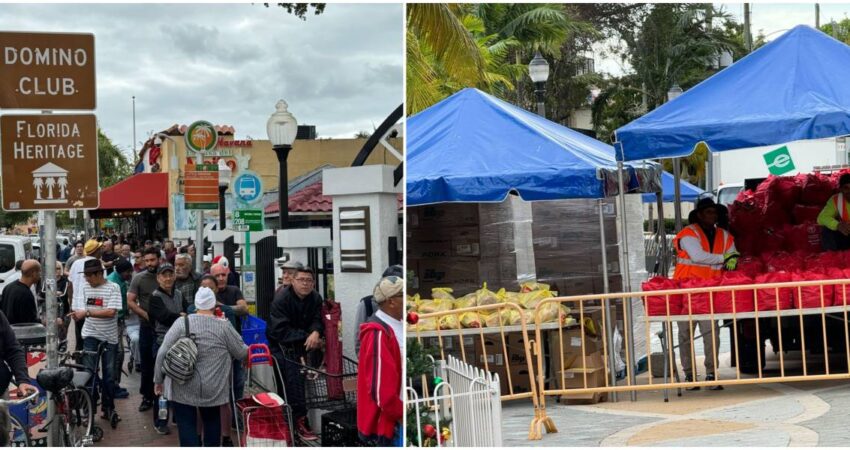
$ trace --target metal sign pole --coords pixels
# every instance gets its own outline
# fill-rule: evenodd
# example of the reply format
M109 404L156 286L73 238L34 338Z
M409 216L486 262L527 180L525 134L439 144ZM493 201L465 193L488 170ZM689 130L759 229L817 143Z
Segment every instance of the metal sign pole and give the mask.
M56 297L56 282L55 278L56 252L56 211L49 210L44 212L44 237L42 241L43 246L45 266L42 271L45 275L44 282L46 297L46 317L47 333L46 344L48 369L58 367L57 328L56 324L58 312L58 305ZM60 442L58 434L59 428L53 419L56 413L54 402L48 402L48 414L47 418L50 425L47 438L47 447L54 447Z
M614 350L613 321L613 315L614 309L611 307L610 300L605 300L605 334L608 340L608 366L610 369L609 377L611 386L617 386L616 367L616 362ZM600 231L601 256L603 271L603 285L604 295L610 292L607 256L607 248L604 215L604 199L598 199L598 208ZM612 392L612 401L617 403L618 399L617 392Z
M203 231L204 233L203 210L196 210L196 242L195 246L196 250L195 269L197 273L203 273L203 260L204 240ZM202 152L196 152L196 165L200 165L204 163Z

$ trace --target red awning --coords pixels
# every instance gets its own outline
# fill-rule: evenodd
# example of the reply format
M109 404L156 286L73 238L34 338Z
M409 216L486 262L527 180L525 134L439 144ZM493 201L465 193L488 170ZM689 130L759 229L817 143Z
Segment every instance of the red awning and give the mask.
M168 183L168 173L138 173L116 184L100 191L100 205L97 211L112 210L157 209L165 209L169 208Z
M308 186L303 188L294 194L290 195L288 200L290 213L329 213L333 211L332 197L322 195L323 189L323 185L320 180ZM279 214L279 201L274 201L264 208L265 214L275 215ZM399 210L403 209L403 198L402 194L397 194L398 200Z

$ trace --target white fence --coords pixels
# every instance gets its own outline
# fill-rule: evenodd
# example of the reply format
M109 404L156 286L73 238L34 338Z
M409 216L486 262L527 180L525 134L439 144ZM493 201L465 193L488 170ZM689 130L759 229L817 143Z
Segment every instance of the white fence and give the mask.
M433 389L433 396L422 398L410 387L406 388L408 409L413 408L416 419L418 445L422 447L423 435L422 413L426 412L433 420L438 436L445 427L450 430L451 438L439 446L462 447L502 447L500 383L498 375L490 373L450 356L447 361L438 361L437 374L444 380Z

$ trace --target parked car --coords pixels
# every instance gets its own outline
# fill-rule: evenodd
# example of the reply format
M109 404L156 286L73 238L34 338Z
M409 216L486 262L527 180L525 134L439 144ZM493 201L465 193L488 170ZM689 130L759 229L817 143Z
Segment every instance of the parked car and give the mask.
M5 286L5 282L15 271L15 263L19 260L28 259L36 257L33 250L33 245L31 239L27 236L0 235L0 294Z

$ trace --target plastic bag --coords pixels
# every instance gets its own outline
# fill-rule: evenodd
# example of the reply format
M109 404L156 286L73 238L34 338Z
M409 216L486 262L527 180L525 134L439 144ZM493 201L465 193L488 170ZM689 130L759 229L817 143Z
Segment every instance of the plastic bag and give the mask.
M752 236L760 233L763 228L764 219L762 214L763 204L758 203L752 191L746 191L739 194L739 198L744 197L740 200L736 200L733 204L729 206L730 228L732 232L736 237L743 236Z
M782 231L785 225L782 225L778 228L766 228L755 243L757 249L756 253L759 254L780 252L785 250L785 235Z
M453 310L453 300L436 299L434 300L420 300L418 308L418 312L422 314L426 314Z
M830 252L826 252L816 253L808 256L804 261L804 266L806 270L813 271L823 271L829 268L836 268L844 266L844 256L839 252L828 251Z
M471 293L459 298L454 300L453 305L455 309L459 309L472 307L476 306L476 302L477 298L475 293Z
M504 302L511 303L519 305L521 305L520 300L520 294L516 292L509 292L509 291L504 293L503 298Z
M555 322L558 321L564 324L569 314L570 309L556 302L550 302L540 307L538 316L541 323Z
M451 288L443 287L438 287L436 288L432 288L432 298L436 300L436 299L445 300L449 300L453 301L454 297L452 294L453 290Z
M850 284L841 283L837 283L833 285L833 297L832 306L844 306L845 302L850 305ZM828 267L822 271L826 279L831 280L843 280L850 279L850 270L845 269L841 269L837 267Z
M544 283L540 283L535 281L533 282L525 282L521 284L520 292L523 293L534 291L543 290L551 290L550 285Z
M623 338L618 328L615 327L613 334L613 352L615 359L615 368L617 373L625 371L626 365L621 355L623 344Z
M777 272L784 271L789 272L802 270L804 265L805 257L802 255L791 254L786 252L778 252L768 255L765 260L765 267L768 272Z
M801 187L794 177L784 177L771 175L757 187L757 192L761 191L765 192L766 205L776 205L776 207L786 211L791 209L799 200L801 193Z
M711 294L708 292L697 292L689 294L683 294L682 299L683 304L681 314L683 315L694 314L707 314L711 313L710 297L717 294ZM719 278L711 279L688 279L680 282L681 289L692 289L714 287L718 286L720 282Z
M811 286L799 287L793 290L794 298L794 308L818 308L822 306L828 307L832 305L834 297L834 285L825 285L823 286ZM819 281L829 279L824 274L812 271L805 271L792 274L792 281Z
M482 306L500 303L501 301L498 295L487 288L487 284L488 283L484 282L482 288L475 292L476 298L476 306Z
M480 328L485 317L483 314L472 312L469 312L460 314L460 319L461 325L465 328Z
M713 297L715 313L732 313L734 308L734 313L747 312L751 312L755 310L755 298L754 289L747 287L739 290L720 292L715 292ZM724 273L720 281L719 286L750 286L753 282L753 278L739 271L734 271ZM734 303L733 300L733 292L734 294Z
M793 306L794 288L765 288L756 290L756 308L760 311L772 311L777 309L789 309ZM761 284L782 283L792 281L792 277L790 273L786 272L772 272L760 275L754 280L755 284Z
M800 200L802 204L822 207L826 203L836 190L837 183L827 176L819 174L801 174L800 176L802 183L802 192Z
M423 332L428 331L436 331L437 327L437 323L436 319L432 317L433 318L420 318L416 325L409 325L410 330Z
M460 328L460 322L456 314L443 315L445 316L440 317L438 322L440 330L449 330L456 329Z
M553 297L553 294L548 290L541 290L537 291L533 291L519 294L519 304L528 309L532 309L536 308L539 302L545 299Z
M786 225L784 229L785 239L785 249L791 252L816 253L821 252L821 231L819 225L812 223L796 225Z
M744 257L739 259L736 271L744 274L752 278L764 272L765 268L761 260L751 257ZM736 244L737 247L737 241Z
M646 310L648 315L653 316L667 316L667 295L646 296ZM641 284L643 292L678 289L678 283L674 280L661 276L657 276ZM670 315L679 315L682 309L682 294L676 294L674 295L669 295L669 311Z
M418 310L418 305L421 301L420 294L419 295L418 293L413 296L408 296L407 299L406 306L407 310L413 312L417 312Z
M801 224L809 222L817 222L817 218L823 208L823 205L818 206L816 205L814 206L798 204L794 206L792 215L796 224Z

